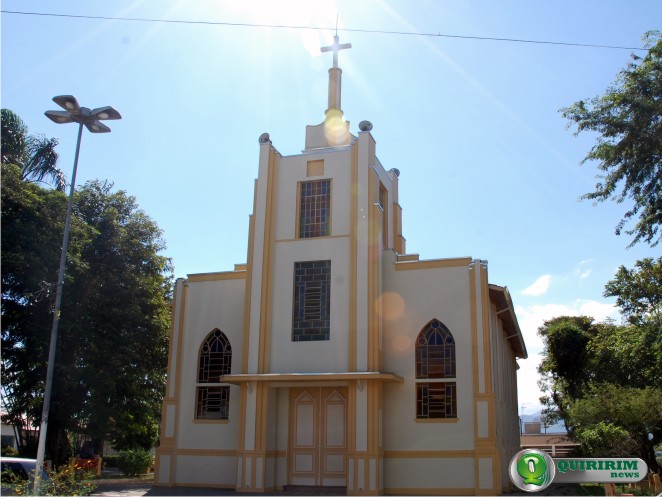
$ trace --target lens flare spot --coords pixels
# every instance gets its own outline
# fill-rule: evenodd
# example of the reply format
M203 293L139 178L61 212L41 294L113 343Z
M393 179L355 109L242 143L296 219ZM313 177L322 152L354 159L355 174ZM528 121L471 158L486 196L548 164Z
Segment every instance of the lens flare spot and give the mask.
M405 302L399 294L392 292L384 292L379 299L379 311L384 319L391 321L402 317L405 311Z
M411 347L412 341L408 335L400 334L393 338L392 343L392 348L397 352L404 352L408 351Z
M349 134L347 122L343 118L343 112L339 109L329 109L326 113L324 130L327 141L332 146L344 145L349 143Z

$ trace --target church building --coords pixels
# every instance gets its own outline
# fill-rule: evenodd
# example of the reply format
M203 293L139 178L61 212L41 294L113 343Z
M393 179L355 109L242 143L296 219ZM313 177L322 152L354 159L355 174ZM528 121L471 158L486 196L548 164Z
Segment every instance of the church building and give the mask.
M230 271L193 274L177 279L173 307L166 392L163 403L160 445L156 453L155 485L216 487L271 494L292 486L336 487L336 492L351 495L497 495L510 488L507 465L519 446L516 376L516 359L528 357L508 288L489 282L486 261L465 257L420 260L418 254L406 254L398 192L399 170L386 168L377 157L371 122L362 121L355 136L341 109L341 70L338 66L338 50L351 47L335 38L334 44L321 50L333 52L333 65L329 71L328 109L323 123L306 127L305 149L298 155L282 156L265 133L259 139L259 165L249 226L247 260Z

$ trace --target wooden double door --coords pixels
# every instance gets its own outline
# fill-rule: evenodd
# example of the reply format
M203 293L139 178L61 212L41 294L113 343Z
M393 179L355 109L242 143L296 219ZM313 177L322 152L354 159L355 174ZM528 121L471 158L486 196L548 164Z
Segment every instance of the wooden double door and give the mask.
M336 486L347 486L347 387L307 387L305 388L291 388L290 393L290 428L289 473L288 477L290 485Z

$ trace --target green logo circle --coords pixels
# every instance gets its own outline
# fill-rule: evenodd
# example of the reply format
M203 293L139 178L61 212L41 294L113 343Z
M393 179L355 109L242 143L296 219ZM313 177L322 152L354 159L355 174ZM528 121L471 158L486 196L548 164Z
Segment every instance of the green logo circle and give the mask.
M547 464L544 458L538 454L533 453L529 453L520 458L517 463L517 472L522 478L524 484L531 484L539 486L543 485L544 476L547 470Z
M554 462L550 456L544 452L539 450L532 449L519 451L512 459L510 465L510 477L512 482L520 489L528 492L533 492L540 491L546 488L551 484L555 474Z

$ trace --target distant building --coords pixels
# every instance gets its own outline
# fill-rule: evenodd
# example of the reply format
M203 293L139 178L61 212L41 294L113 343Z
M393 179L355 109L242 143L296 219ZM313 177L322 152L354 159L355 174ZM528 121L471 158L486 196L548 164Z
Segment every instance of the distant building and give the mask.
M247 262L228 272L193 274L176 282L166 394L163 405L161 443L157 451L155 485L224 487L246 492L273 492L289 485L344 487L348 495L408 494L495 495L508 488L507 464L520 446L516 386L517 359L528 356L507 288L489 283L486 262L467 257L420 260L417 254L406 254L398 192L399 170L385 168L377 157L371 123L362 121L358 135L352 135L341 109L341 71L336 62L340 45L335 37L333 66L329 71L329 102L324 123L306 128L305 149L299 155L281 156L265 133L259 140L259 166L249 227ZM486 214L478 223L503 222Z
M17 449L18 447L17 440L15 432L14 427L3 422L1 425L1 448L10 447Z
M578 447L578 444L570 439L567 433L542 433L532 434L526 433L521 436L521 449L538 449L543 450L548 453L553 457L567 457L572 451Z

